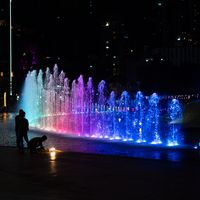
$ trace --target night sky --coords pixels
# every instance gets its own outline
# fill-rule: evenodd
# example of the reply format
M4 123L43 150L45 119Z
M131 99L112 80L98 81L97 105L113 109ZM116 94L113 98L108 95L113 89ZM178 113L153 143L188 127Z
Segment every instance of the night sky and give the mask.
M185 88L189 89L195 85L199 84L198 76L199 70L199 65L184 61L183 65L174 67L172 63L166 59L164 63L160 63L161 58L159 48L167 48L166 52L171 48L182 48L195 47L191 51L196 57L200 56L198 49L200 45L200 30L198 24L200 21L200 15L193 18L198 12L200 6L197 0L143 0L139 1L117 0L58 0L54 1L50 0L12 0L13 26L13 51L16 52L13 57L16 69L21 65L20 61L24 52L36 49L37 56L40 56L39 68L52 67L52 63L57 63L72 79L77 77L81 74L94 77L98 80L105 79L105 80L119 82L123 84L132 84L139 83L141 89L148 88L151 90L170 90L175 84L179 91ZM119 63L120 76L112 78L112 68L110 71L106 68L106 64L105 54L102 50L105 40L103 31L106 21L115 21L119 24L123 24L123 31L120 30L121 38L128 38L126 47L123 53L120 49L125 43L120 43L113 50L117 52L119 47L119 57L123 62ZM5 13L6 18L9 19L8 13L8 0L2 0L1 6L6 9L0 13ZM186 41L177 41L179 37L186 38L193 42L187 44ZM90 64L96 66L97 70L92 72L89 68ZM146 63L145 60L152 57L155 61ZM125 52L130 52L131 48L134 53L132 57ZM197 22L195 29L193 22ZM52 58L51 62L45 58ZM197 6L194 10L194 5ZM111 68L113 63L111 62Z
M61 57L64 63L61 62L62 67L71 66L77 71L76 75L79 73L85 73L83 66L88 65L87 60L88 54L99 54L100 39L99 32L102 26L106 21L113 20L121 20L123 24L126 21L126 30L135 37L138 37L135 46L141 47L143 28L141 23L142 16L138 9L141 11L140 2L133 6L130 1L104 1L106 0L100 1L93 0L91 6L88 0L70 0L66 1L60 0L55 1L43 0L25 1L27 0L15 0L13 3L13 24L19 24L29 30L31 32L27 37L39 45L40 49L45 56L56 56ZM74 73L73 70L69 73Z

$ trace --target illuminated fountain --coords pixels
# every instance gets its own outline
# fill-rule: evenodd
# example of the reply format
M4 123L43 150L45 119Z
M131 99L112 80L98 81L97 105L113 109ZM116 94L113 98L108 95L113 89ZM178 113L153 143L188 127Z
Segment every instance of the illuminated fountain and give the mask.
M155 93L154 93L150 96L149 101L149 107L148 112L149 120L151 124L149 131L151 132L152 136L152 142L150 143L155 144L160 144L162 143L160 137L159 130L160 126L159 128L160 123L159 122L160 115L159 106L158 108L160 99L159 96Z
M144 121L144 117L146 112L146 108L144 100L144 97L141 91L138 91L136 95L135 104L134 102L134 107L135 111L133 115L133 129L135 133L136 136L137 134L136 142L139 143L146 142L145 135L144 137L145 130L143 130L145 122Z
M169 104L168 107L169 119L170 117L169 130L168 141L167 141L169 146L173 146L176 145L180 142L181 138L180 131L180 124L178 120L182 119L182 109L180 103L177 99L173 99Z
M109 94L106 86L106 82L102 80L95 89L91 76L85 84L82 74L77 80L70 82L63 71L59 72L57 65L55 65L52 74L48 67L44 74L42 70L29 72L26 78L20 106L26 111L30 126L41 129L62 134L111 140L125 141L134 143L151 144L162 144L172 146L180 144L180 133L178 125L171 122L181 117L182 113L180 103L176 100L172 100L168 107L166 103L167 117L161 119L160 104L163 99L155 93L148 97L143 95L140 90L133 99L127 91L123 91L118 99L113 91ZM162 132L166 131L166 126L168 130L168 134ZM165 130L163 130L163 123Z

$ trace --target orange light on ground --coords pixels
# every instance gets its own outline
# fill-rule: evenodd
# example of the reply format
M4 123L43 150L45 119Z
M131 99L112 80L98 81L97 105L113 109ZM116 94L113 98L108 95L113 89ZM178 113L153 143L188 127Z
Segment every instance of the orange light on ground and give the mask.
M51 152L50 153L50 160L53 160L51 161L56 160L56 153L57 152L53 151Z
M51 147L49 150L50 154L50 160L53 160L51 161L56 160L56 151L55 147Z

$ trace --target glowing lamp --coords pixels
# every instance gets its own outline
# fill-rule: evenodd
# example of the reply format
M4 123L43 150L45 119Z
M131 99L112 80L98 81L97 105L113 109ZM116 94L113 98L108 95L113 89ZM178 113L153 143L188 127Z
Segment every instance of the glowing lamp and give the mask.
M56 151L55 147L51 147L49 150L49 152L55 152Z
M52 146L49 150L50 154L50 160L53 160L51 161L56 160L56 149L53 147Z

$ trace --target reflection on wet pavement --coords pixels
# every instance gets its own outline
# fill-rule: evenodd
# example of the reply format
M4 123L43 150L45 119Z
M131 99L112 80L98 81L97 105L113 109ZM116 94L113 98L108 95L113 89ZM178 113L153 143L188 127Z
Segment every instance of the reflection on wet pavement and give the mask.
M34 137L43 135L44 134L48 136L48 140L44 142L44 146L49 149L53 147L56 149L52 149L49 153L52 172L53 174L55 170L56 151L59 150L70 152L79 152L97 154L116 155L121 156L125 156L139 158L154 159L158 160L183 161L187 160L192 161L199 161L200 156L199 151L191 148L175 147L162 147L156 146L150 145L152 146L135 145L130 143L125 144L121 142L107 141L102 141L95 139L84 138L76 137L70 137L66 135L62 134L58 134L42 131L30 130L28 134L29 138L30 139ZM10 115L0 117L0 132L1 130L0 139L0 146L16 146L15 138L14 125L14 114L8 114Z

